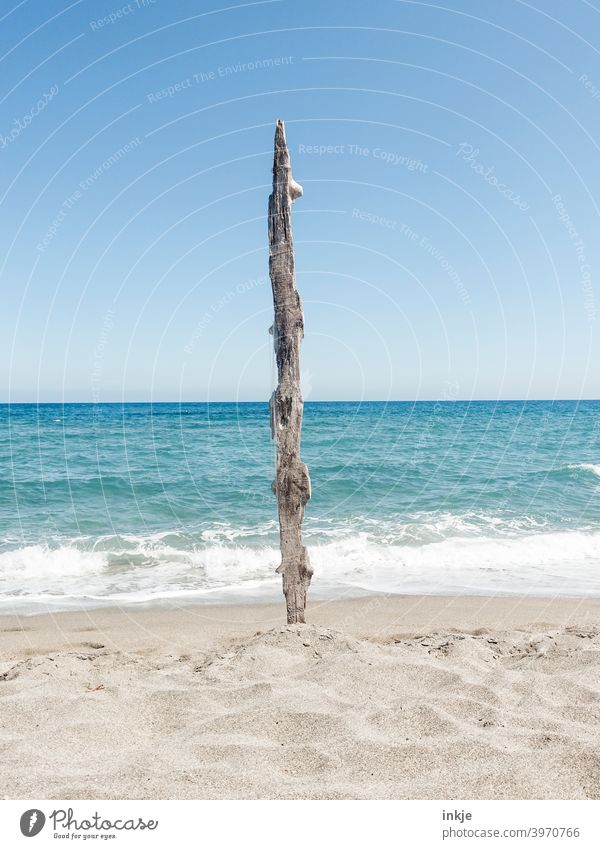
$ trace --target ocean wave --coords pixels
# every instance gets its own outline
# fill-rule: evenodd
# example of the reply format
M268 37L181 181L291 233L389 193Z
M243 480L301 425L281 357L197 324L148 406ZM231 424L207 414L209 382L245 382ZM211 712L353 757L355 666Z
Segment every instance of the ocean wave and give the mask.
M567 468L571 470L579 470L592 473L594 475L600 477L600 464L586 463L582 463L578 464L570 464Z
M146 537L108 537L94 541L84 538L57 546L30 545L0 553L0 605L4 610L41 604L58 609L75 605L92 607L104 603L126 604L171 599L217 601L280 598L281 580L275 573L280 557L276 543L254 545L211 543L184 547L181 537L171 531ZM573 595L600 594L600 531L540 531L508 536L501 522L502 532L452 536L416 545L384 542L365 530L339 534L336 538L308 545L315 572L313 591L315 597L339 597L364 593L451 593Z

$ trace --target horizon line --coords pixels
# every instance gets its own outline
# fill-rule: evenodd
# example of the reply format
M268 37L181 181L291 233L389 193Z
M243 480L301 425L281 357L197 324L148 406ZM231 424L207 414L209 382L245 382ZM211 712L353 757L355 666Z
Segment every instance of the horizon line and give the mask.
M379 404L402 403L408 404L431 403L447 404L468 403L548 403L600 401L600 398L584 397L571 397L567 398L467 398L444 399L436 398L414 399L332 399L304 400L304 404L360 404L375 403ZM81 405L92 406L115 405L157 405L162 404L166 405L231 404L269 404L269 399L247 400L162 400L158 401L148 400L141 400L131 401L122 399L113 401L0 401L0 406L57 406Z

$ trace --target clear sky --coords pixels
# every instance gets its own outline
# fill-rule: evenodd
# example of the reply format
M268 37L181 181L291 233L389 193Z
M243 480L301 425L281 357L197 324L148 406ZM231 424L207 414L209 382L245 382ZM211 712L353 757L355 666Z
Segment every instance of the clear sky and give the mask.
M4 0L0 13L1 401L267 400L275 377L270 336L272 305L267 262L266 208L270 188L274 121L285 119L294 175L305 191L293 207L298 283L305 305L304 392L307 399L598 398L600 296L600 10L586 0L421 3L389 0L365 3L280 0L247 3L122 0Z

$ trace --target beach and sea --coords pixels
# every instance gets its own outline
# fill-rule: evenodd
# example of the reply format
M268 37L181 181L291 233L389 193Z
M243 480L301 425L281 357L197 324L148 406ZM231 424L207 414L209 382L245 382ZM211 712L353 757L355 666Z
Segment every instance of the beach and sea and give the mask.
M0 408L0 774L6 798L600 798L600 401L306 403L302 454L311 471L313 494L306 511L305 538L315 570L305 626L286 626L281 588L275 498L271 491L274 460L266 403L5 405Z

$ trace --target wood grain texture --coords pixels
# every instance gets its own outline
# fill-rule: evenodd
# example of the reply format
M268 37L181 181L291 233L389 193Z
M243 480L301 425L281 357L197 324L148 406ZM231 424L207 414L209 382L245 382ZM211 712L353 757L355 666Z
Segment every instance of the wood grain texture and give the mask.
M272 328L278 375L278 384L270 400L271 433L276 445L276 476L273 486L278 504L282 561L277 571L282 574L288 624L304 623L307 592L312 574L308 552L302 542L301 528L306 504L310 497L310 479L306 465L301 460L300 451L303 404L300 381L300 352L304 331L303 306L296 287L294 251L291 222L291 206L294 200L302 195L302 187L293 180L283 121L279 120L276 126L274 145L273 189L269 199L268 217L269 227L269 271L272 286L275 318Z

